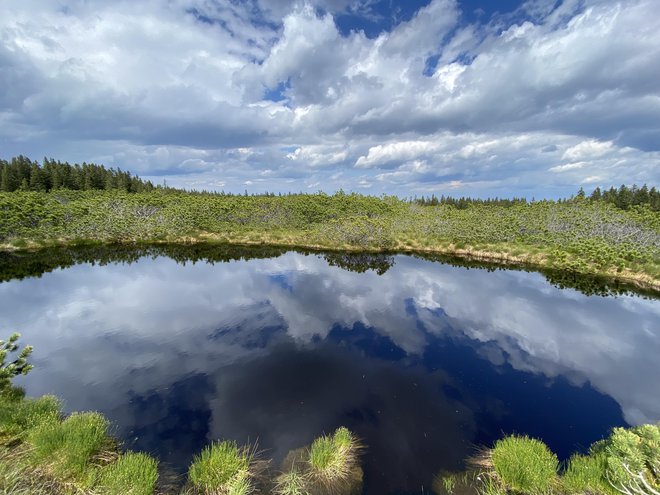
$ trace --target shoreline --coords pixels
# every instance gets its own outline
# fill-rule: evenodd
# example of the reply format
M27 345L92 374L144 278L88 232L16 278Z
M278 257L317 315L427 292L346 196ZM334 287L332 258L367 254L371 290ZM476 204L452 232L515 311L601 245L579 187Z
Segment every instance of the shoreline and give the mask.
M356 246L352 245L332 246L301 241L296 239L264 238L257 240L237 236L233 237L212 233L202 233L196 236L187 236L171 239L114 239L110 241L103 241L91 239L82 239L72 240L60 239L46 242L24 241L25 245L0 244L0 252L35 252L49 248L70 248L90 246L109 247L116 245L126 246L173 245L185 246L190 245L222 245L254 247L258 246L296 250L297 249L317 252L422 255L434 255L451 257L463 260L489 263L500 266L527 269L537 272L552 271L580 276L595 277L617 282L660 295L660 280L654 278L646 273L627 270L601 270L575 271L553 265L544 252L524 252L515 254L502 250L498 252L496 245L489 249L481 249L470 246L458 247L453 243L439 244L434 246L412 245L408 243L396 242L392 246L382 247Z

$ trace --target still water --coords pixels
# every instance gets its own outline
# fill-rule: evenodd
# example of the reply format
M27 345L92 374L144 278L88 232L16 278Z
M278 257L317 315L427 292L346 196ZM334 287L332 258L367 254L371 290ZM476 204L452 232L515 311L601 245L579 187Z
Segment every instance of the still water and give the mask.
M254 443L276 462L322 433L344 424L360 436L367 447L363 459L366 494L427 493L435 472L459 469L476 448L515 431L541 438L563 459L606 435L613 426L660 421L660 301L633 295L589 296L574 289L558 289L538 273L467 268L405 256L378 257L277 252L250 259L250 252L221 257L221 263L180 250L169 256L140 252L114 257L77 257L68 250L61 269L29 256L0 263L0 327L4 335L15 329L23 334L22 342L34 345L33 373L17 381L32 396L51 393L63 398L66 410L99 410L114 423L113 432L127 447L155 454L170 469L184 473L194 454L210 441L218 438Z

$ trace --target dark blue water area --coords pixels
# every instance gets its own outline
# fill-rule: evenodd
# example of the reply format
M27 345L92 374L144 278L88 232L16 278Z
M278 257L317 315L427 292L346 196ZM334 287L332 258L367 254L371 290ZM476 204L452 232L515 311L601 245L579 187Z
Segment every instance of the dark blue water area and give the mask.
M430 493L433 476L443 470L462 470L468 457L509 433L525 434L542 439L563 460L607 435L614 426L660 421L660 302L633 295L602 297L554 287L541 274L464 268L400 255L372 270L340 268L336 258L290 252L274 258L214 263L180 263L166 257L143 257L132 263L82 264L0 284L0 329L21 331L24 341L35 346L33 373L18 380L30 396L53 392L64 400L66 410L99 410L113 422L113 432L129 448L157 455L166 469L184 474L193 456L212 440L229 439L258 445L275 469L287 453L344 424L366 444L362 459L366 494Z

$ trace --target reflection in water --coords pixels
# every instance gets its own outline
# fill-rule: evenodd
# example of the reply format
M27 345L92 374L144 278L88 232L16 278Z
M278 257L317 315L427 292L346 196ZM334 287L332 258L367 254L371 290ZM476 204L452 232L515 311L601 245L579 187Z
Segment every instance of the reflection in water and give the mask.
M168 253L176 260L234 261L218 264L180 264L150 248L105 257L106 266L74 265L77 260L92 261L94 250L61 253L58 263L72 268L0 284L0 328L21 330L25 342L35 345L35 371L20 381L31 395L54 393L64 398L68 410L100 409L117 425L117 433L129 447L154 453L175 469L184 471L192 456L207 442L218 437L255 442L277 460L321 434L344 424L358 433L369 447L364 460L367 493L389 493L400 489L419 494L439 469L457 469L476 447L513 431L542 437L562 458L604 436L613 425L660 421L660 303L638 297L588 297L575 291L553 288L538 274L508 271L471 270L404 256L352 258L339 255L318 256L262 250L248 262L239 252L193 247L188 255L183 247ZM44 260L22 258L12 273L44 270Z

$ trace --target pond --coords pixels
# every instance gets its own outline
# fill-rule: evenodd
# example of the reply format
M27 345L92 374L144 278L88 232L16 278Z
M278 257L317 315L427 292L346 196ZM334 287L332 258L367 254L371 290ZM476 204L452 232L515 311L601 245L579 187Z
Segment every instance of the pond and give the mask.
M33 255L3 255L0 264L0 326L3 336L16 329L34 349L32 373L16 381L32 396L52 393L63 399L66 410L99 410L113 422L113 432L127 447L156 455L167 469L184 474L192 458L206 443L219 438L254 444L277 465L290 451L343 424L356 433L367 447L362 458L366 494L429 493L433 475L442 470L456 470L481 447L513 432L542 438L562 460L608 434L613 426L660 421L660 301L628 293L605 297L596 290L561 289L537 272L483 269L406 256L296 253L278 250L194 247L165 249L59 250Z

